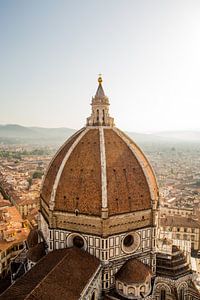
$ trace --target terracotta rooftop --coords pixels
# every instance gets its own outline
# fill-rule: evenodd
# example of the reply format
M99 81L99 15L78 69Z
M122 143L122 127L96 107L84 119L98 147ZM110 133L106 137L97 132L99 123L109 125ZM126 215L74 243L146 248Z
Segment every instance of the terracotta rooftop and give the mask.
M42 204L46 211L46 206L44 202L49 206L50 210L91 215L105 218L121 214L150 209L156 202L158 198L158 189L154 173L147 159L139 147L126 135L121 131L114 127L114 119L109 116L109 103L108 99L105 95L102 85L102 76L99 74L98 83L98 88L95 97L92 98L92 114L87 120L87 126L76 133L61 147L51 162L46 174L41 191Z
M7 206L11 206L12 205L9 200L6 200L2 198L2 200L0 197L0 208L7 207Z
M42 257L46 255L45 248L45 243L43 242L41 242L39 243L33 247L30 248L27 253L27 258L33 262L38 262Z
M161 276L176 279L191 273L191 271L189 267L189 263L188 263L186 258L183 253L177 246L173 245L172 248L172 253L169 257L169 255L165 255L165 256L161 253L157 253L157 260L156 258L157 266L156 271L158 276Z
M39 236L38 234L38 230L31 230L27 238L27 243L29 248L36 246L38 243Z
M150 190L152 189L156 199L158 196L158 190L154 174L146 158L140 149L120 131L116 129L103 127L103 132L105 143L103 146L100 137L100 132L98 127L86 127L69 139L57 153L50 165L45 178L41 193L41 197L47 205L50 205L52 194L55 204L54 209L60 211L69 212L74 213L76 209L80 213L92 215L101 216L102 202L102 174L101 149L105 146L105 156L107 192L108 215L111 216L123 213L128 213L151 208L151 200L152 196ZM51 192L55 190L55 195Z
M5 219L1 221L0 228L1 232L3 232L4 236L5 237L0 240L0 251L4 251L14 245L21 243L26 240L29 233L29 229L25 227L23 227L23 221L21 216L19 212L15 206L10 206L12 207L1 208L0 211L1 217L5 212ZM8 236L12 235L10 238Z
M99 215L101 214L101 172L99 138L99 132L98 128L93 130L89 130L80 141L71 154L67 162L66 163L59 181L55 199L55 209L63 211L74 212L77 208L81 213Z
M200 227L200 223L197 221L191 218L186 217L176 216L175 218L172 216L167 216L167 218L160 218L160 226L165 227L163 226L178 227L194 228L198 228Z
M12 300L10 299L21 300L25 299L30 300L36 299L43 300L61 300L63 299L78 300L84 288L92 276L97 270L100 264L98 259L88 253L77 248L69 248L67 249L62 249L51 252L43 258L27 273L19 279L0 296L0 300Z
M122 282L127 284L140 283L144 283L147 277L152 274L151 270L149 266L136 259L129 259L121 268L118 272L116 276L116 279Z
M67 141L59 150L56 154L52 161L47 170L47 173L45 177L41 194L44 200L48 203L50 199L53 185L58 171L61 164L65 156L69 149L80 133L78 132L77 132L69 139Z
M126 143L117 134L114 130L110 129L104 129L105 140L107 181L107 191L109 214L112 215L123 213L125 213L151 208L151 199L149 187L143 170L139 162L136 157Z

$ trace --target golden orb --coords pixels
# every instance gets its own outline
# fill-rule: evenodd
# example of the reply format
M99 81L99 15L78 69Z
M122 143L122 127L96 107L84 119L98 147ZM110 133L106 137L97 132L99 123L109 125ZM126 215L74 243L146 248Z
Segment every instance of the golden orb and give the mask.
M99 84L101 84L103 80L102 79L102 75L100 73L98 79Z

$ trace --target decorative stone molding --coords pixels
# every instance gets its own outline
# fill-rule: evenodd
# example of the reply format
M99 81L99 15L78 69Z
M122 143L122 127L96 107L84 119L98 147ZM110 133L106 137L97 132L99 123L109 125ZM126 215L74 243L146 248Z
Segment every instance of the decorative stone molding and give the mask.
M88 234L95 234L100 235L104 237L111 235L117 234L133 230L136 230L145 227L152 227L152 217L151 210L146 210L144 211L139 211L132 213L122 214L118 216L108 217L110 218L104 219L98 217L81 214L76 215L72 213L67 213L59 211L52 211L51 217L46 213L47 218L49 218L49 225L53 222L52 220L53 216L56 216L57 227L61 229L87 233ZM46 212L41 206L42 213ZM52 225L49 226L56 228Z
M74 244L74 239L78 237L79 238L82 240L83 244L83 246L78 247L81 248L85 250L87 250L87 246L88 247L86 239L81 235L76 233L72 233L68 235L66 241L66 246L70 248L70 247L77 246L75 245Z
M128 234L124 236L123 240L121 242L121 247L123 252L127 254L133 253L137 250L140 245L141 241L141 239L140 235L136 232L129 232ZM127 239L127 243L126 241Z
M114 125L114 119L109 116L109 102L108 98L105 94L102 85L102 79L101 74L98 79L99 86L98 87L95 97L92 98L92 104L91 102L92 108L92 113L90 117L88 118L87 119L87 126L106 126L113 127Z
M102 127L99 128L100 145L100 149L101 167L101 174L102 200L102 218L105 219L108 217L108 211L107 194L107 181L106 166L106 162L105 145L104 136L104 132Z

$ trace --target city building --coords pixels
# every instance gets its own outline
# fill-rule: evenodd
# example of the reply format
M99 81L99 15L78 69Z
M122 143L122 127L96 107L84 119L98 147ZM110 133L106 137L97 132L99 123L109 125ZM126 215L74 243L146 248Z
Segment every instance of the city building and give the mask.
M30 247L28 258L29 262L37 263L29 271L0 296L0 299L16 299L20 289L20 299L26 299L73 300L77 299L92 300L102 299L107 300L116 299L177 300L197 300L200 296L193 283L192 274L187 260L181 250L171 244L166 248L167 253L160 252L156 255L156 249L159 197L159 192L155 176L151 166L140 148L125 134L114 126L114 120L109 114L109 101L104 92L101 75L98 80L99 84L96 94L92 101L92 112L85 127L74 134L57 152L47 170L42 189L40 206L37 243L31 243L29 235L28 243ZM48 246L48 254L44 254L45 242ZM34 256L30 255L35 248ZM37 236L32 232L33 237Z
M195 220L190 217L175 216L175 217L171 216L167 216L166 218L163 217L159 219L159 230L161 235L164 235L169 233L170 231L172 234L172 239L177 240L186 241L190 241L191 243L191 250L199 250L200 248L200 225L199 221Z
M0 207L0 278L4 278L10 270L10 263L25 247L25 242L27 238L29 233L29 229L27 228L25 223L22 219L16 207L12 206L6 206L4 207Z
M194 208L184 208L169 206L162 206L160 209L160 217L162 217L166 218L168 216L177 216L188 217L195 218L196 216L196 210L195 212Z
M23 218L27 218L30 214L33 209L38 209L38 202L39 202L37 198L33 198L35 199L21 199L17 201L16 206L20 213L20 214Z

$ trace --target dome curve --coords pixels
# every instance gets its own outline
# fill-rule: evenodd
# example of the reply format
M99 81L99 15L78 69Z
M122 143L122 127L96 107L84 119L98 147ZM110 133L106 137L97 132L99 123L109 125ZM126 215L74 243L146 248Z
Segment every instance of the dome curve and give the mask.
M145 282L147 277L151 276L152 274L151 268L147 265L143 263L139 260L134 258L127 260L126 262L117 273L116 275L116 279L128 285L135 284L135 283L140 284L146 283Z
M108 216L113 216L152 208L152 200L156 200L158 195L158 191L155 177L150 165L142 152L134 142L118 129L112 127L94 126L88 126L78 132L62 146L52 161L45 177L41 193L42 198L49 207L53 204L53 210L72 213L78 212L82 214L91 215L100 217L102 214L102 208L107 206L108 212Z
M45 175L42 186L41 194L41 198L48 204L49 204L52 191L52 188L57 174L60 166L64 158L64 157L73 143L82 131L84 129L80 129L82 130L78 131L67 140L59 149L51 161Z
M154 173L148 161L143 153L137 145L125 134L114 126L114 120L109 113L109 99L105 94L102 85L101 75L98 80L99 84L96 94L92 99L92 111L91 115L87 120L87 125L71 137L58 151L52 160L45 176L41 192L41 206L48 219L49 211L69 213L76 217L78 214L87 215L94 217L99 217L105 219L119 215L147 210L148 217L143 215L141 221L148 223L152 219L151 210L156 208L158 197L158 189ZM60 217L61 227L64 221ZM101 223L98 224L98 230L100 230ZM109 223L105 225L111 228Z

